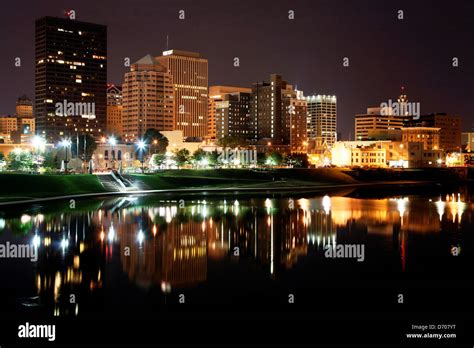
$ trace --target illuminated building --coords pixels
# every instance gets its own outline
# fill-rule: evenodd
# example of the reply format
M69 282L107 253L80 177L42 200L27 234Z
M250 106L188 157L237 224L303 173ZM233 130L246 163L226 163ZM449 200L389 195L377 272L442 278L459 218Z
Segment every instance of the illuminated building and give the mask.
M122 87L111 84L109 84L107 88L107 115L106 130L108 135L122 136L122 110L123 106L122 93Z
M149 54L136 62L132 64L130 72L126 73L122 88L123 98L122 121L123 133L126 141L135 141L143 137L146 131L151 128L161 131L166 131L173 130L174 125L173 92L173 88L171 76L163 65Z
M163 51L163 55L156 59L165 67L172 78L174 97L174 103L175 125L173 130L182 130L185 137L200 138L206 137L208 133L208 63L207 59L201 57L199 53L176 50Z
M104 132L106 124L107 42L107 28L103 25L82 22L68 19L49 17L44 17L36 21L35 92L35 114L37 133L45 137L50 141L55 141L67 136L88 133L96 137ZM58 106L63 104L75 106L66 110L58 110Z
M355 115L355 134L356 140L369 140L369 131L392 130L401 129L403 126L403 117L396 116L389 114L382 115L381 108L379 107L372 108L368 108L366 114L359 114Z
M33 107L32 102L25 94L17 99L16 106L16 116L19 118L33 118Z
M256 141L270 142L273 144L287 144L288 138L287 134L288 126L286 122L284 106L282 99L282 90L286 88L287 82L283 80L281 76L273 73L270 77L270 83L263 82L254 84L252 89L251 112L251 136Z
M307 142L307 132L306 128L307 116L307 105L301 91L294 89L293 86L284 81L280 75L272 74L269 83L263 82L254 84L252 90L250 137L256 142L264 144L271 144L270 148L276 150L276 146L282 145L287 146L289 151L305 151L305 145Z
M320 137L323 143L325 143L328 148L331 148L335 141L337 141L337 100L336 96L324 95L314 95L306 97L308 112L308 136L309 140L315 140Z
M432 127L439 128L439 147L447 151L460 151L462 144L461 138L462 126L462 120L460 116L449 115L445 113L435 113L427 115L421 115L419 119L407 118L404 122L404 127Z
M247 88L227 86L211 86L209 89L209 134L209 138L221 139L225 136L232 136L244 138L248 138L250 133L249 127L250 121L250 105L251 89Z

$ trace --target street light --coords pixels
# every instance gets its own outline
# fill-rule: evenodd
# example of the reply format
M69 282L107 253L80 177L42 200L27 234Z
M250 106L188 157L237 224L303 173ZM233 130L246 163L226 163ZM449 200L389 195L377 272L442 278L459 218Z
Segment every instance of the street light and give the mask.
M141 153L141 157L140 160L142 169L142 173L144 173L144 151L147 146L146 142L142 139L137 142L137 145L138 149Z
M64 147L65 149L65 159L64 164L65 162L65 174L67 174L68 166L68 148L70 147L72 143L70 139L64 139L60 142L60 146Z
M37 135L33 137L32 141L32 145L35 150L36 158L36 162L39 163L39 153L44 151L45 150L46 140L42 137Z
M110 138L109 136L108 142L112 147L112 161L113 165L112 166L114 170L115 168L115 146L117 143L117 139L115 137L111 136Z

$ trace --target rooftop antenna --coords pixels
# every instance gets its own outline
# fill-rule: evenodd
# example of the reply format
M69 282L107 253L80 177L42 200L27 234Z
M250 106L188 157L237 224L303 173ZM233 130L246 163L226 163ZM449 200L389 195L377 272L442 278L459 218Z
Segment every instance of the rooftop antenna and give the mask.
M166 40L166 50L169 50L169 36L167 33Z

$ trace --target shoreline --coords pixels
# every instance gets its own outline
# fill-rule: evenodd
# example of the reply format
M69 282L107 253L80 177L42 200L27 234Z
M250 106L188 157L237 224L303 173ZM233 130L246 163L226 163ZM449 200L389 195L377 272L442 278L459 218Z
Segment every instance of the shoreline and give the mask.
M228 187L230 188L218 187L188 188L137 190L105 192L94 192L86 193L33 198L21 200L5 201L0 201L0 207L18 205L27 205L45 202L51 202L63 200L80 199L137 195L158 195L162 194L167 195L172 194L176 195L195 194L200 194L205 195L219 193L229 193L235 195L253 193L259 194L268 193L285 192L312 193L328 190L354 188L352 189L367 187L413 186L417 187L441 184L439 182L429 181L392 181L378 182L346 183L321 185L299 186L261 187Z

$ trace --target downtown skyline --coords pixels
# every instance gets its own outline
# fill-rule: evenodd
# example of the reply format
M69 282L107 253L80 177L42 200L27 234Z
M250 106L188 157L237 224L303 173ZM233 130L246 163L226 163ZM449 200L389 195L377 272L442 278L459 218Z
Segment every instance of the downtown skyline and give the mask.
M130 69L122 64L127 56L132 62L149 53L158 55L167 48L188 50L198 52L209 60L209 85L235 85L245 87L264 80L272 73L278 73L308 95L315 93L338 95L338 127L344 139L353 138L353 119L354 115L397 96L401 86L405 86L410 101L421 102L421 113L446 112L462 116L465 131L471 130L474 116L470 102L473 93L472 66L473 49L464 43L469 35L469 26L472 21L466 13L473 6L458 0L460 6L447 9L414 5L401 1L399 8L404 10L405 20L397 20L397 8L390 9L373 1L361 1L356 10L351 3L341 7L339 3L301 1L291 2L281 1L271 5L267 2L245 6L246 2L239 3L233 14L208 2L197 4L187 1L152 3L144 0L139 10L127 10L123 2L114 2L114 17L106 13L106 4L80 3L73 2L66 4L54 1L38 9L35 4L23 11L21 26L11 35L7 35L6 52L2 57L3 77L10 82L0 95L0 114L13 114L16 98L25 93L34 98L34 22L40 15L63 16L62 11L68 8L76 10L76 20L108 25L108 83L122 84L124 75ZM429 30L421 24L431 22L441 16L446 24L443 28L431 26ZM9 18L2 18L3 32L11 32L14 25ZM14 67L14 57L22 58L22 67ZM459 58L459 67L452 67L451 57ZM343 67L343 57L349 57L349 67ZM288 19L288 10L294 10L294 20ZM180 9L185 11L185 19L178 19ZM235 57L239 58L240 67L233 66ZM351 26L357 18L363 21ZM170 43L166 48L167 35ZM147 39L136 40L136 36Z
M346 140L353 131L353 116L398 95L401 86L405 86L410 101L421 102L421 113L444 112L461 115L464 121L464 131L470 131L474 122L473 103L474 80L468 78L474 70L474 49L464 44L472 34L472 20L467 13L474 6L465 1L457 1L458 7L443 8L437 1L414 5L404 1L390 9L374 1L359 1L359 5L308 1L279 1L270 6L269 2L254 4L239 2L232 13L210 2L198 4L189 1L161 2L141 1L140 9L130 10L119 0L111 7L106 3L78 2L70 1L68 8L76 10L76 20L108 25L108 83L121 84L128 68L123 65L124 58L129 57L132 62L149 53L157 56L166 49L167 34L169 38L169 48L181 49L198 52L209 60L209 85L231 85L250 87L253 83L265 80L270 73L278 73L309 95L314 93L333 94L338 96L338 127ZM17 4L1 14L2 32L11 34L6 36L5 51L1 58L2 74L9 85L4 84L0 96L0 114L13 114L16 98L25 93L33 100L34 94L34 21L43 15L62 17L65 5L56 1L43 5L33 4L21 11L21 22L11 20L18 17L6 15L20 11ZM397 20L397 7L404 10L405 20ZM451 67L451 60L454 56L459 58L459 68ZM14 57L22 58L21 68L14 66ZM295 20L288 20L288 10L295 10ZM350 58L350 67L343 67L343 57ZM185 20L178 19L180 9L185 10ZM442 28L427 24L434 22L446 23ZM240 67L234 67L234 57L239 57ZM113 8L114 16L108 14Z

